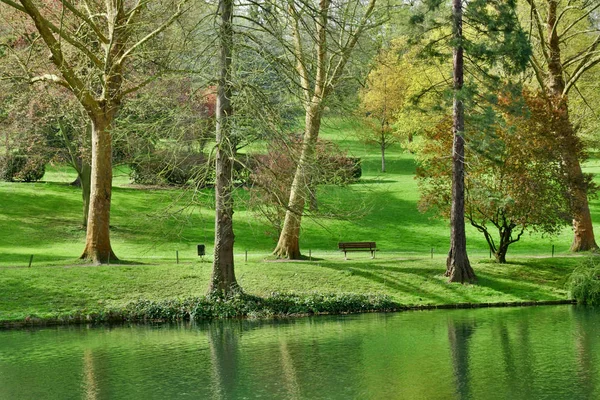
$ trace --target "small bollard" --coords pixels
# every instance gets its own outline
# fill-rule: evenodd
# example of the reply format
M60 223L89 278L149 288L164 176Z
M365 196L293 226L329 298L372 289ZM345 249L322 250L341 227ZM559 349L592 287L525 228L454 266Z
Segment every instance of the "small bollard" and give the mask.
M249 261L248 260L248 250L245 250L245 262Z
M179 264L179 257L178 250L176 250L176 264Z
M555 249L555 245L552 245L552 257L554 257Z
M433 259L434 249L432 246L431 251L431 259Z
M32 264L32 261L34 256L32 255L31 254L29 261L28 269L29 268L30 268Z
M309 261L313 262L312 261L312 258L311 249L309 249Z

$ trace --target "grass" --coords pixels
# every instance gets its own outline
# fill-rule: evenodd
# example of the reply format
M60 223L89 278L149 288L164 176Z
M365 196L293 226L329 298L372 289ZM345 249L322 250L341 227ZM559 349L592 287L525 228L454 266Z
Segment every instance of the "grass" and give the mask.
M538 235L527 235L509 249L507 266L490 262L487 246L481 234L470 228L467 233L469 257L479 278L478 285L448 285L442 275L448 243L448 223L417 212L418 195L413 157L395 146L388 151L386 174L380 173L380 158L377 147L358 142L351 132L363 128L352 120L328 119L323 125L322 136L337 143L350 154L362 159L363 177L359 183L343 187L320 187L318 195L320 208L328 217L304 218L300 247L306 256L310 252L315 260L296 262L265 262L276 241L271 228L246 207L246 192L241 188L236 191L236 275L246 293L265 297L272 292L302 292L377 294L386 295L400 304L444 304L466 302L496 302L567 299L565 283L580 259L567 253L573 235L567 227L556 237L549 238ZM17 321L33 315L44 319L77 312L98 312L108 307L122 307L138 299L163 300L203 295L208 284L214 230L213 191L207 190L197 193L175 189L144 189L130 185L125 168L116 168L111 221L111 236L115 252L127 264L95 267L81 264L77 258L83 249L85 233L80 227L81 202L79 189L67 185L75 176L67 167L48 167L44 181L36 183L0 183L0 275L0 321ZM354 253L347 262L336 249L337 241L376 241L380 250L374 261L366 253ZM201 260L195 255L198 243L207 244L207 260ZM586 165L586 172L600 172L600 161L594 160ZM600 202L594 199L591 204L592 216L600 216ZM551 259L552 245L557 256ZM32 268L27 267L33 254ZM175 264L177 253L181 264Z

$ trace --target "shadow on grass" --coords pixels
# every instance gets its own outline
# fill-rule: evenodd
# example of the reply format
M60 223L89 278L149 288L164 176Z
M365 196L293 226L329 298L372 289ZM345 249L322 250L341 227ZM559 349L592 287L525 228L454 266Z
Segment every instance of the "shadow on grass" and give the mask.
M518 301L543 300L556 300L565 299L564 295L560 293L564 288L564 283L573 267L558 267L538 262L534 259L532 263L516 264L508 271L476 271L478 281L474 288L479 288L472 294L465 292L463 285L447 283L445 279L439 279L443 271L439 268L406 268L381 264L358 265L354 264L346 266L342 264L322 264L323 267L338 271L349 271L353 274L385 286L391 290L419 298L420 301L428 301L440 304L444 303L465 302L473 303L494 301L494 294L513 297ZM430 287L425 289L421 283L411 283L416 280L426 284ZM556 268L563 270L557 273Z
M444 296L424 289L418 285L400 280L401 274L409 274L416 275L421 281L437 284L440 288L453 290L449 285L445 285L434 278L440 271L437 269L404 269L400 267L392 267L375 264L371 264L367 266L360 266L354 265L346 266L339 264L322 264L323 267L338 271L349 271L353 274L382 285L395 291L408 294L417 297L420 301L424 300L436 303L448 303L448 298ZM469 297L464 294L455 292L456 295L467 301L472 301ZM394 272L394 275L387 275L386 272Z
M363 184L389 184L396 183L396 181L395 180L387 179L376 179L368 178L366 179L361 179L359 180L361 181L354 183L358 185Z

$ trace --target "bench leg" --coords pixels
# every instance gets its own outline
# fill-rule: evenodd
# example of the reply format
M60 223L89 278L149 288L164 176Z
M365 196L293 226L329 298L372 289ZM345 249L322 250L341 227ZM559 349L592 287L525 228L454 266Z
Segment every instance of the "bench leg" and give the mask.
M374 259L375 257L375 252L373 251L371 251L371 258Z
M346 261L347 259L347 254L345 250L344 252L344 257Z

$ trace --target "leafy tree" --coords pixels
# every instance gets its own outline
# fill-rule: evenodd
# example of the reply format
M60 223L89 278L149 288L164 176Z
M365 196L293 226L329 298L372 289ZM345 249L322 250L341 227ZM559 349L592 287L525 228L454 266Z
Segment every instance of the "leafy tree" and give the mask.
M447 49L452 48L453 70L452 97L453 120L452 129L453 140L452 153L453 164L452 187L452 204L450 214L450 248L446 264L446 274L451 282L473 282L477 279L467 256L464 207L465 195L464 185L465 151L465 116L487 102L495 100L493 95L486 98L479 93L495 93L502 83L496 76L500 73L510 74L523 71L531 53L525 33L518 24L515 12L515 1L451 0L451 26L448 26L446 15L441 7L446 3L439 0L423 2L426 12L416 12L411 19L418 29L412 34L422 37L426 42L425 49L428 55L435 58L448 57ZM463 21L466 21L466 29L463 29ZM469 72L465 83L465 71Z
M498 263L505 263L509 246L520 240L525 230L530 229L547 234L557 234L565 224L570 213L570 199L564 165L560 160L560 150L555 144L554 125L547 123L561 118L541 95L535 95L525 92L526 105L518 99L506 97L500 102L504 107L517 108L523 107L526 111L518 116L504 110L503 118L497 118L493 115L483 116L495 121L489 124L487 132L476 129L466 131L467 144L465 157L470 160L466 166L465 185L465 215L467 220L483 234ZM420 205L422 209L435 208L441 215L448 216L451 202L450 171L451 160L445 156L452 147L451 139L446 133L452 122L447 118L427 133L427 141L420 155L418 174L422 191Z
M561 120L556 122L562 129L557 131L556 145L563 150L561 157L567 167L572 194L575 204L573 211L573 222L574 238L570 251L581 251L597 249L588 200L589 185L590 179L582 172L581 163L585 155L577 149L581 146L576 128L571 121L570 98L571 93L581 94L577 86L582 79L594 71L594 67L600 64L600 24L598 17L600 1L592 0L561 1L557 0L526 0L526 8L522 13L522 24L530 31L535 51L530 60L530 64L540 88L558 112Z
M415 135L420 132L427 126L438 121L441 116L437 109L440 99L436 94L436 83L441 82L445 84L446 77L442 74L443 68L439 65L430 61L426 63L418 56L419 49L415 46L410 47L405 38L399 38L392 41L390 47L381 51L375 61L375 65L367 77L366 85L360 92L361 105L359 109L360 114L372 129L359 131L358 135L363 141L378 144L381 151L382 172L385 172L385 150L390 146L404 137L411 144Z

